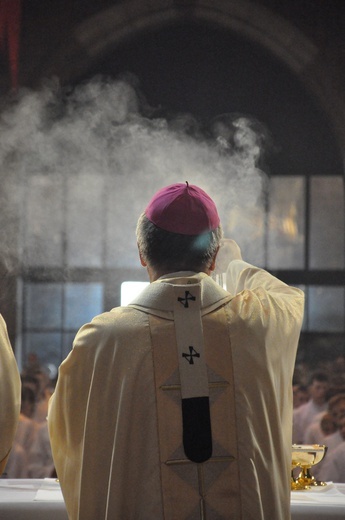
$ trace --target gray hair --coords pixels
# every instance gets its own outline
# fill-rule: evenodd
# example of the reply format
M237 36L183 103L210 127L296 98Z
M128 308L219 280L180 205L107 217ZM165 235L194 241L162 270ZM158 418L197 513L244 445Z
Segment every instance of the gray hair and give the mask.
M142 257L148 265L158 270L163 270L167 272L188 271L203 271L209 268L213 260L221 241L223 234L221 224L214 230L198 235L186 235L169 232L158 227L149 220L143 212L138 219L136 231L137 242Z

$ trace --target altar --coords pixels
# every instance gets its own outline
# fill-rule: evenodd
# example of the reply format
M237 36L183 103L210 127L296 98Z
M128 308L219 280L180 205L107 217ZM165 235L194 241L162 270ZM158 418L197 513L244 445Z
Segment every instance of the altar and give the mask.
M68 518L59 483L56 479L0 479L0 520L68 520ZM327 486L310 491L294 491L291 495L291 514L292 520L345 520L345 484L338 484L328 483Z

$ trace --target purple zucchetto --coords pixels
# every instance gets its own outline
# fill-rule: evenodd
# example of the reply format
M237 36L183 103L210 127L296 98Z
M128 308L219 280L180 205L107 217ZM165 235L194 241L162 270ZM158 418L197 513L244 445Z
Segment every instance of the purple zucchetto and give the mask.
M219 226L220 221L216 205L209 195L200 188L194 185L191 185L187 183L179 183L170 185L159 190L152 198L146 208L145 213L148 219L158 227L166 231L186 235L197 235L214 230Z

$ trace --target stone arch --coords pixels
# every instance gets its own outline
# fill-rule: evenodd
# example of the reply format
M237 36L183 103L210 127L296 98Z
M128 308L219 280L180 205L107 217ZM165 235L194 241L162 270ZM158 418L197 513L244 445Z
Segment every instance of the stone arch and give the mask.
M105 9L76 25L63 45L54 56L50 56L50 65L46 67L41 76L56 76L64 83L74 82L89 69L108 52L127 39L133 38L143 32L159 28L169 23L192 20L215 24L241 35L263 47L289 67L292 73L304 84L306 88L317 100L333 127L341 154L345 143L345 103L341 95L341 88L337 83L336 75L327 62L322 50L287 20L252 0L243 0L239 2L235 0L151 0L147 2L140 0L129 0Z

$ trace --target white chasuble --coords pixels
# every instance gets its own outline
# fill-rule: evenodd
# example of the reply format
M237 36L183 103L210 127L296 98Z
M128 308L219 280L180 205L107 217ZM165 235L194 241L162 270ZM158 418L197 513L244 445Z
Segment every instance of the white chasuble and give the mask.
M265 271L239 260L230 262L227 274L227 293L203 273L173 273L150 284L132 304L102 314L81 328L75 339L72 351L60 367L58 383L51 401L48 419L53 456L70 520L289 520L292 417L292 377L298 340L303 317L303 292L288 286Z

